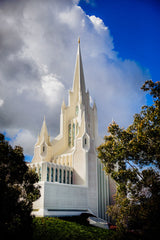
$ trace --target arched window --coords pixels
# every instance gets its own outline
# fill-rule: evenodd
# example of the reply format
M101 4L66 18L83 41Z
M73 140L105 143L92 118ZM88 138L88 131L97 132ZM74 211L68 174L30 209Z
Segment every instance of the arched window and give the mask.
M51 168L51 182L55 181L53 180L54 176L54 170L55 169Z
M68 145L71 146L71 124L69 124L68 127Z
M47 181L49 181L50 169L51 168L47 167Z
M42 151L45 152L45 145L43 145Z
M62 170L60 168L59 173L59 181L61 184L62 180Z
M56 167L55 172L55 182L58 182L58 169Z

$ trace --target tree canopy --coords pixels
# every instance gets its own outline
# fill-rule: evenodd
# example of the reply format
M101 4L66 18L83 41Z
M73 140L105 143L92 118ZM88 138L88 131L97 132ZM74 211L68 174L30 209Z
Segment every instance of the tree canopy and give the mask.
M159 218L160 214L160 177L159 173L160 167L160 82L153 83L150 79L144 83L141 89L149 92L153 100L153 104L149 106L143 106L141 111L139 114L135 114L133 123L125 129L120 127L115 121L111 123L108 128L108 132L109 134L104 137L104 141L98 148L98 156L104 165L105 172L111 175L117 184L117 192L115 205L109 208L108 212L116 222L119 229L137 228L147 232L147 228L151 231L160 228L160 222ZM118 170L114 167L118 165Z
M13 149L5 139L3 134L0 134L0 224L1 234L6 237L6 233L7 234L19 236L21 232L24 235L29 233L31 229L30 228L32 219L31 215L32 207L32 202L39 198L40 196L39 186L34 184L38 181L38 175L32 170L28 168L26 163L24 160L23 149L19 146L17 146Z

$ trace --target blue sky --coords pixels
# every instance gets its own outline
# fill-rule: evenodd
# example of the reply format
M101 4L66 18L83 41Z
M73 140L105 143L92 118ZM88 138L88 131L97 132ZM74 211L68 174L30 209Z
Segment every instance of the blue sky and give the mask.
M141 106L146 104L151 104L151 99L143 93L140 89L145 80L150 79L154 81L160 80L159 64L160 60L160 7L159 0L80 0L34 0L30 1L22 0L7 1L0 1L0 107L0 132L3 132L12 145L21 145L24 149L24 153L27 160L30 160L33 153L38 134L41 128L44 116L45 114L48 131L52 139L59 134L60 116L61 106L63 99L68 103L68 90L72 88L74 70L77 48L77 40L80 35L81 41L81 49L85 78L86 86L90 93L91 97L91 102L95 101L97 105L98 115L99 134L102 138L106 133L108 124L114 119L121 127L126 127L133 122L133 115L141 110Z
M100 0L88 1L82 0L79 4L87 14L91 15L95 15L101 18L108 27L114 39L114 45L115 49L119 54L122 58L132 59L138 63L142 67L148 68L150 72L153 81L160 81L160 16L160 0L104 0Z

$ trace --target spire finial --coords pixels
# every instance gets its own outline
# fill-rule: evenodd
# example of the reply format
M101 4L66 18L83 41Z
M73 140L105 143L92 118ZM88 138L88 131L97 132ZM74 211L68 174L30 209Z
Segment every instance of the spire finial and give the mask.
M83 68L82 60L81 55L80 46L79 42L80 44L80 37L78 40L78 45L76 61L74 76L73 87L73 91L76 95L78 100L79 98L79 94L82 93L82 98L83 104L85 100L84 96L86 92L85 88L85 84Z
M80 44L80 36L78 39L78 44Z

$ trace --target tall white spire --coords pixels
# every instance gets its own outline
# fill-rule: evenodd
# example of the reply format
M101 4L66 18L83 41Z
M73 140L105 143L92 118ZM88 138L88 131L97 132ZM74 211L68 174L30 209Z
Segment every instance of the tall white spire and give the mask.
M80 43L80 37L78 40L78 45L76 61L74 77L73 88L73 92L78 95L82 95L82 103L84 98L83 96L84 96L86 92L84 76L82 60L81 56Z
M46 124L45 117L44 115L44 117L43 124L41 130L39 138L40 138L40 141L43 141L47 143L48 145L49 143L49 138Z

